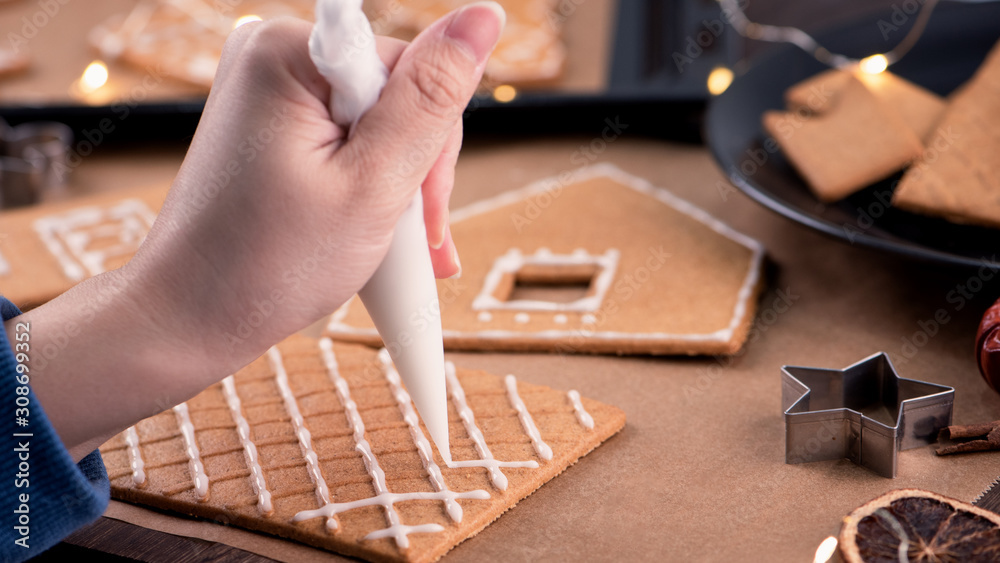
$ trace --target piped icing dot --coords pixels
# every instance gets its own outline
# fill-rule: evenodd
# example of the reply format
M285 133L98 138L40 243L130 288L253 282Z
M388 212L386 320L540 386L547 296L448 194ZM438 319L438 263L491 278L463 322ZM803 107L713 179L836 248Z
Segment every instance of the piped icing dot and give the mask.
M595 324L596 322L596 318L594 315L590 314L584 314L581 319L584 324Z
M553 317L553 321L558 324L566 324L568 320L567 316L563 314L558 314Z
M522 324L527 324L530 320L530 316L526 313L517 313L514 317L515 322Z
M493 317L491 313L484 311L483 311L479 313L477 317L480 322L488 322L492 321Z

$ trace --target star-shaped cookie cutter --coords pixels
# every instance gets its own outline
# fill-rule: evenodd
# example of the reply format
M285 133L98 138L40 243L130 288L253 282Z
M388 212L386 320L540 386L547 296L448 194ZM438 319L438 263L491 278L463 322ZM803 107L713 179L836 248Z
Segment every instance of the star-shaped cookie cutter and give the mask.
M939 430L951 424L954 395L952 387L899 377L888 356L882 351L841 370L794 366L782 366L782 403L784 411L786 436L786 463L792 464L846 458L885 477L896 478L899 451L930 444L935 441Z

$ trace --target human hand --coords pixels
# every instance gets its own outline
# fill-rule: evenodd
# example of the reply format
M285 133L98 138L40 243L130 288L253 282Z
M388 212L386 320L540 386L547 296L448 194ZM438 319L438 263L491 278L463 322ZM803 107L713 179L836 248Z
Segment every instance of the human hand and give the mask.
M112 284L116 296L80 337L45 367L51 378L37 373L33 386L66 446L87 454L96 436L107 437L140 419L187 398L258 357L270 346L335 310L365 284L382 260L398 218L422 185L428 238L436 275L446 278L460 270L447 222L447 207L461 135L461 118L503 26L503 12L495 3L469 5L439 20L409 44L380 38L376 47L392 73L378 103L359 121L351 138L329 118L328 101L333 94L310 60L307 45L311 24L289 19L244 25L228 39L216 79L190 150L154 226L132 261L121 270L93 279L27 315L35 324L34 342L44 342L46 328L72 319L78 304Z

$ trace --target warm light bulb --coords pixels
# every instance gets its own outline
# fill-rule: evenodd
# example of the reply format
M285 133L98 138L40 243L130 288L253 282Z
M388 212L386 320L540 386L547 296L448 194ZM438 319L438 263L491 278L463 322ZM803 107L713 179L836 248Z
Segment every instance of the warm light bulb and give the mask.
M877 54L864 58L859 62L859 66L862 71L869 74L878 74L886 70L889 63L887 57L882 54Z
M493 96L498 102L505 103L512 101L517 96L517 91L512 85L501 85L493 90Z
M707 88L711 95L718 95L724 92L730 85L733 80L734 76L733 72L729 69L724 67L717 67L710 72L707 81Z
M233 26L233 30L245 24L253 22L262 21L262 19L259 15L249 14L248 15L244 15L235 20Z
M92 92L102 87L107 83L109 75L107 66L103 62L98 60L93 62L88 65L80 79L80 87L82 91L88 92Z
M837 547L838 543L837 538L831 536L822 541L816 551L814 559L814 563L827 563L833 555Z

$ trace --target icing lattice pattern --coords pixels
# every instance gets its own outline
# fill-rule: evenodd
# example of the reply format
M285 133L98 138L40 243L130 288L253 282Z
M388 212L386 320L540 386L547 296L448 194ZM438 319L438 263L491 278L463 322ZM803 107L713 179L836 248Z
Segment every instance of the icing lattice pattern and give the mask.
M477 372L462 372L449 363L447 373L454 464L448 466L435 454L388 354L357 346L335 345L327 338L316 341L296 337L240 372L185 403L132 427L102 448L116 496L206 515L222 510L235 511L238 523L368 558L374 551L403 560L424 560L428 549L442 553L456 543L454 528L475 532L492 520L493 504L503 504L497 515L537 486L527 482L544 482L615 431L624 420L619 410L592 402L586 409L578 396L518 383L512 374L503 379ZM596 428L589 410L597 406L601 423Z
M144 202L138 199L126 199L108 207L92 206L78 208L60 215L47 216L36 219L32 226L46 247L58 262L66 278L72 281L80 281L88 277L98 275L114 267L111 261L127 259L132 256L144 239L155 219L155 215Z
M108 60L121 59L152 74L165 74L206 88L211 87L225 41L241 17L252 15L265 19L288 15L311 20L314 0L242 0L238 2L222 2L206 0L141 0L130 13L117 15L91 31L90 42Z

